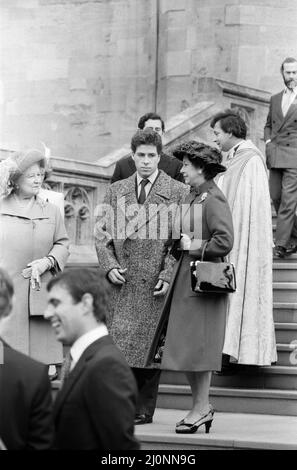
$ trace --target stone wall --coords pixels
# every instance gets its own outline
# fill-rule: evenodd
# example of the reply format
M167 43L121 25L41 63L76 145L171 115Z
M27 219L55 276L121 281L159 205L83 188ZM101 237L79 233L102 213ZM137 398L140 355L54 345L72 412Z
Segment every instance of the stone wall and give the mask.
M10 148L37 146L43 141L52 149L52 153L60 157L94 162L129 141L136 127L137 118L143 113L156 108L166 120L201 100L201 79L211 77L273 92L283 87L278 65L286 55L297 55L297 3L286 0L172 0L0 0L0 101L1 125L0 146Z
M211 76L243 85L261 89L271 92L275 92L282 88L283 84L279 70L282 60L287 56L297 56L297 3L286 0L280 2L276 0L160 0L160 35L162 39L159 54L159 71L158 108L167 119L197 102L201 91L199 85L201 78Z
M1 128L0 145L11 149L39 145L39 141L44 141L54 154L62 157L93 161L128 140L135 129L135 116L154 107L156 21L155 0L0 0L0 94Z

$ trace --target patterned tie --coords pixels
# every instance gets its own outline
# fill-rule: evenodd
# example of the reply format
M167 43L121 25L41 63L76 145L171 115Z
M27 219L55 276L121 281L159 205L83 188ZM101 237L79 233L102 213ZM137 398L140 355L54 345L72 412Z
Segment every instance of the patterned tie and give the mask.
M61 369L61 388L62 388L66 380L67 380L71 370L72 361L72 357L70 351L66 354L66 355L63 363Z
M140 184L141 185L141 189L140 194L138 200L139 204L143 204L145 202L146 198L145 186L149 183L149 180L147 179L143 179Z

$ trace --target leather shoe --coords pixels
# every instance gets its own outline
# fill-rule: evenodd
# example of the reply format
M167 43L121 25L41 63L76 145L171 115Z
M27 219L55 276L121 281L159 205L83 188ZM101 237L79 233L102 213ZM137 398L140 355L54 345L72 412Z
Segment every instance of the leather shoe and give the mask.
M275 257L282 258L284 258L287 254L287 249L285 247L277 245L277 247L276 245L273 252Z
M286 254L289 255L290 255L297 252L297 245L290 245L290 246L286 248Z
M143 414L138 414L140 415L136 415L134 419L134 425L136 425L152 423L153 419L152 420L152 416Z

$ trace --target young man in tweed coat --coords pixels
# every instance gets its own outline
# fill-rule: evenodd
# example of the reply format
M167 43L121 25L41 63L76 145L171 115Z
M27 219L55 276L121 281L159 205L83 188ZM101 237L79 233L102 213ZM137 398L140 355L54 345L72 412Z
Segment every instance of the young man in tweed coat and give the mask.
M95 241L99 265L106 273L107 277L113 286L113 297L109 322L110 332L116 343L120 347L133 371L138 385L139 397L136 413L135 424L143 424L151 422L155 410L160 373L159 369L144 369L145 360L151 344L162 308L164 297L168 288L175 260L168 252L168 247L172 238L172 223L176 208L189 190L184 184L173 179L158 168L162 144L161 137L154 131L147 129L137 131L130 144L137 172L128 178L114 183L108 188L104 203L104 213L98 220L95 230Z

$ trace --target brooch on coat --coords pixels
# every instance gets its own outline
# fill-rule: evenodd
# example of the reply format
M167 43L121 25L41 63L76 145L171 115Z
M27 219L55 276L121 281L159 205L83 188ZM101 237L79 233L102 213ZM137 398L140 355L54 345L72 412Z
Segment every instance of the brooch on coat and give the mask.
M204 201L207 197L208 193L207 192L203 192L205 193L202 193L198 201L196 202L199 203L200 203Z

